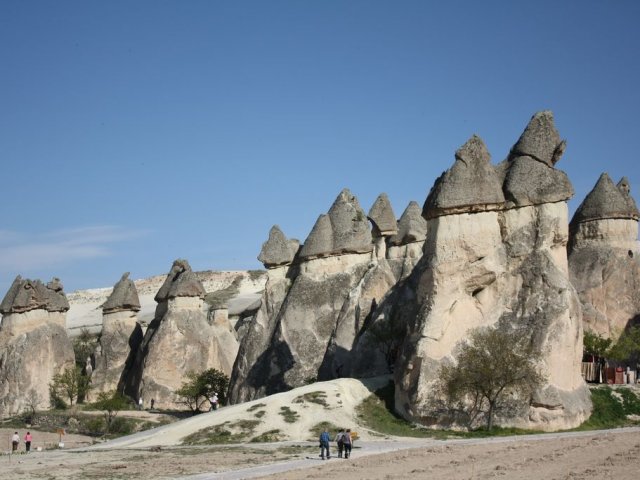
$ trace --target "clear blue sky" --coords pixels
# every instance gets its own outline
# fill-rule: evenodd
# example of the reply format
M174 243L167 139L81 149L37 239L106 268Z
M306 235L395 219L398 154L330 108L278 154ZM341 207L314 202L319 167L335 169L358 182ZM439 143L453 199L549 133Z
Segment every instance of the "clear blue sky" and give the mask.
M638 138L640 134L640 1L472 1L466 2L390 1L4 1L0 2L0 178L2 182L0 226L0 298L18 273L31 278L61 277L67 291L112 285L127 270L134 279L167 272L174 258L187 258L195 269L261 269L256 257L271 225L278 223L286 234L304 240L319 214L325 212L343 187L349 187L367 211L380 192L387 192L398 217L412 198L422 204L435 178L453 162L453 152L475 132L485 140L496 164L504 158L534 112L551 108L568 149L558 167L567 172L577 192L569 207L574 210L604 170L615 180L626 174L639 201Z

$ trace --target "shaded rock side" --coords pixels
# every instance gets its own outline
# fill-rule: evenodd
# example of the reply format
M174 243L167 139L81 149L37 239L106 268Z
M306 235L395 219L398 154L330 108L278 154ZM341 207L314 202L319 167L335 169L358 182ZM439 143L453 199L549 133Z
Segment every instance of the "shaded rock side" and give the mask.
M113 390L123 391L125 374L131 366L135 355L143 339L143 331L137 320L136 310L121 310L103 314L103 325L95 355L95 369L91 377L92 387L91 396L95 397L99 392L108 392Z
M327 214L320 216L302 247L299 255L301 260L307 260L327 256L351 253L367 253L373 250L372 238L368 220L357 199L348 189L344 189L338 196Z
M385 262L380 262L371 254L350 254L316 259L299 263L294 274L289 275L292 281L278 309L278 304L288 283L278 283L278 301L272 302L267 294L262 314L258 315L251 329L245 336L234 369L231 391L234 401L247 400L291 389L312 381L348 375L354 358L351 351L356 339L376 305L396 280ZM275 293L272 287L269 293Z
M300 245L298 240L294 239L288 240L278 225L274 225L269 232L269 238L262 246L258 259L266 268L270 268L282 265L286 265L292 263L299 249Z
M102 306L103 314L113 313L120 311L139 311L141 308L137 290L133 281L129 279L129 272L125 272L122 276L120 280L116 283L110 295Z
M403 213L398 222L398 234L388 238L386 254L386 258L390 268L397 280L405 279L412 271L422 256L422 250L427 231L427 222L422 216L422 210L416 201L411 201Z
M266 360L266 353L269 349L270 343L277 325L278 314L290 288L292 280L296 275L295 268L283 267L272 268L268 272L268 279L261 299L260 308L251 320L243 335L235 361L230 379L229 398L230 403L239 403L251 400L263 395L264 384L269 372L269 364Z
M572 283L577 290L582 306L584 327L608 338L617 340L627 328L640 321L640 249L638 245L638 222L634 217L635 203L630 194L630 187L627 180L623 179L617 186L621 193L620 198L612 188L613 183L604 173L598 181L593 191L589 193L571 223L571 234L569 253L569 264ZM606 205L611 200L612 206ZM622 199L626 204L623 208Z
M64 327L64 314L60 312L48 312L42 308L19 313L5 314L0 330L0 418L19 414L30 409L32 404L38 411L50 408L49 385L52 381L54 375L75 366L73 347ZM20 326L19 330L13 327Z
M456 152L454 165L437 179L424 204L422 214L424 218L428 219L443 215L472 212L498 210L503 208L505 202L500 179L490 161L490 156L483 141L478 136L474 135L461 147Z
M453 426L457 420L433 408L433 389L441 365L445 362L455 362L457 348L474 328L514 328L526 333L541 356L540 368L547 381L534 395L535 399L526 399L512 416L498 419L498 424L550 430L577 426L589 416L591 407L588 390L579 372L582 352L582 327L578 297L568 279L566 254L567 232L567 208L564 202L502 211L440 217L429 221L425 252L417 287L418 313L403 344L396 368L396 405L400 413L408 419L427 425Z

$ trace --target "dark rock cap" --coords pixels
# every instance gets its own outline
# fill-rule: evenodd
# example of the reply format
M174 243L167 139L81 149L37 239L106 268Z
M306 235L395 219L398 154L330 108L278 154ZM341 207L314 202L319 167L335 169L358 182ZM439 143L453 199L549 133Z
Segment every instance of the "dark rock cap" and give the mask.
M555 127L553 113L547 110L534 114L521 136L512 149L510 154L510 158L514 158L520 156L529 156L551 167L560 159L566 147L566 142L560 138L559 134Z
M587 221L605 219L638 219L638 212L634 205L631 205L628 200L631 197L620 190L613 182L607 173L602 173L596 184L577 209L571 222L572 225Z
M502 163L499 167L506 171L503 187L505 198L519 207L524 206L565 201L573 197L574 191L566 173L558 169L551 167L528 156L521 156Z
M102 304L103 313L111 313L121 311L139 311L141 307L136 287L133 281L129 279L129 272L125 272L122 276L120 280L116 283L110 295L103 305Z
M45 286L40 280L23 279L19 274L12 284L0 305L0 313L4 314L21 313L37 309L44 309L50 312L65 312L69 310L69 304L63 290L63 286L59 279L55 278Z
M165 281L158 292L155 297L155 301L159 303L175 297L195 297L204 298L206 292L202 284L195 274L192 270L187 260L179 259L174 261Z
M288 240L278 225L274 225L269 232L269 237L267 241L263 243L261 251L257 259L264 264L266 268L292 263L299 248L299 241L295 239Z
M505 201L499 177L490 162L490 155L484 143L480 137L473 135L455 154L456 159L452 167L437 179L426 200L423 209L423 216L428 219L447 214L476 212L503 209Z
M388 236L396 234L398 228L397 221L388 197L386 193L381 193L376 199L369 212L368 217L371 221L373 223L375 236Z
M422 210L417 202L411 200L398 222L398 233L389 238L389 244L396 246L425 240L427 232L427 222L422 216Z
M626 200L629 210L629 212L633 212L634 216L637 220L640 215L640 213L635 202L635 201L631 195L631 189L630 184L627 177L622 177L617 186L622 193Z
M357 199L348 189L344 189L335 200L327 215L321 215L318 219L302 248L300 252L300 259L309 259L323 256L338 255L349 253L364 253L373 251L372 237L368 221Z

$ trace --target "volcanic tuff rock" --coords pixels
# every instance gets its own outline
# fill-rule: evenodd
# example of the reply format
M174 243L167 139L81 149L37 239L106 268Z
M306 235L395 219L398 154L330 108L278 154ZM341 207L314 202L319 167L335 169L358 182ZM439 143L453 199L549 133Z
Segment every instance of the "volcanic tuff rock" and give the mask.
M502 193L500 180L494 168L490 162L490 156L483 141L478 136L474 135L456 152L454 165L437 179L425 202L423 209L423 216L427 219L442 215L481 211L489 211L503 208L505 199Z
M404 279L410 274L417 263L422 256L422 250L427 230L427 222L422 216L422 210L416 201L411 201L403 213L398 223L398 234L388 238L388 245L386 255L388 263L393 273L397 280Z
M302 248L298 264L269 270L269 279L263 295L262 305L243 339L231 378L230 398L232 402L244 401L301 385L312 379L325 379L348 375L351 369L353 345L376 304L396 281L385 259L372 255L373 245L369 224L356 198L346 188L339 195L327 215L321 215Z
M269 238L262 246L258 259L261 262L268 268L292 263L296 254L299 250L300 244L297 239L287 239L278 225L274 225L269 232Z
M568 210L565 201L513 208L513 204L499 203L501 191L494 178L487 157L475 138L471 155L456 155L456 163L433 187L423 213L429 218L423 258L407 281L408 288L415 290L415 305L405 309L416 314L408 320L408 334L404 340L396 366L396 407L405 418L431 425L451 425L463 420L453 414L434 409L434 387L441 364L456 361L456 350L474 328L515 329L531 337L531 343L541 355L540 368L547 381L530 399L522 399L520 410L499 419L500 424L539 428L545 430L577 426L588 416L591 408L588 391L580 374L582 347L581 313L577 296L568 279L566 250ZM547 140L540 132L549 132L551 115L544 112L535 116L512 151L550 160L562 150L553 132ZM475 177L485 178L477 181L495 187L499 192L478 191L472 195L452 192L441 198L451 184L465 189ZM523 194L529 197L536 195L523 189ZM480 203L480 208L470 204L474 200ZM410 300L410 291L403 296Z
M95 355L95 370L92 376L92 390L91 395L112 390L121 391L124 385L124 375L130 366L143 338L142 328L137 321L137 312L141 309L137 290L133 281L128 278L130 272L126 272L115 285L111 294L103 305L103 325L99 340L99 345Z
M159 302L154 320L149 325L131 368L126 374L126 392L135 398L143 398L147 403L152 397L159 408L176 408L178 399L174 392L179 388L188 372L198 373L213 367L229 375L238 349L238 343L230 324L214 323L208 315L203 298L205 290L186 260L176 260L156 297Z
M371 233L367 218L357 199L348 189L344 189L338 196L327 214L320 216L300 251L300 259L309 259L349 253L370 253L373 249Z
M569 263L572 283L577 289L582 305L585 328L615 340L629 327L640 322L640 249L638 245L638 212L630 192L628 180L624 177L616 187L607 174L603 173L592 190L586 197L576 212L570 224Z
M49 387L54 375L74 366L74 354L72 345L65 331L65 312L69 307L59 279L55 279L45 286L38 280L23 279L18 275L1 303L0 311L3 315L0 327L0 417L14 415L22 412L32 405L38 409L48 408L50 402Z
M374 236L388 236L395 235L399 229L393 209L386 193L381 193L377 198L369 211L368 218L372 221L374 232L375 232Z
M560 138L559 134L555 127L553 113L550 111L542 111L533 115L530 121L519 139L513 147L510 154L511 158L522 156L529 156L546 165L552 167L558 162L565 150L566 146L566 142Z

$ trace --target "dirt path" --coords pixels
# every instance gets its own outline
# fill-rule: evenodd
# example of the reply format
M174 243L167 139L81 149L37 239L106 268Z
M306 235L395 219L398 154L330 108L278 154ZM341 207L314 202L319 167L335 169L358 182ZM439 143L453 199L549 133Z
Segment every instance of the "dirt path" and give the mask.
M103 480L133 478L139 480L187 478L191 480L258 478L271 478L280 480L323 479L346 475L354 479L403 479L456 480L502 478L512 480L526 480L542 478L552 480L600 480L609 478L619 480L637 480L640 469L640 428L604 431L538 435L484 439L439 441L430 439L369 442L358 442L350 460L333 458L324 462L317 459L318 451L316 442L286 442L274 444L255 444L197 447L85 449L44 451L25 455L0 456L1 478L61 480L99 479Z

